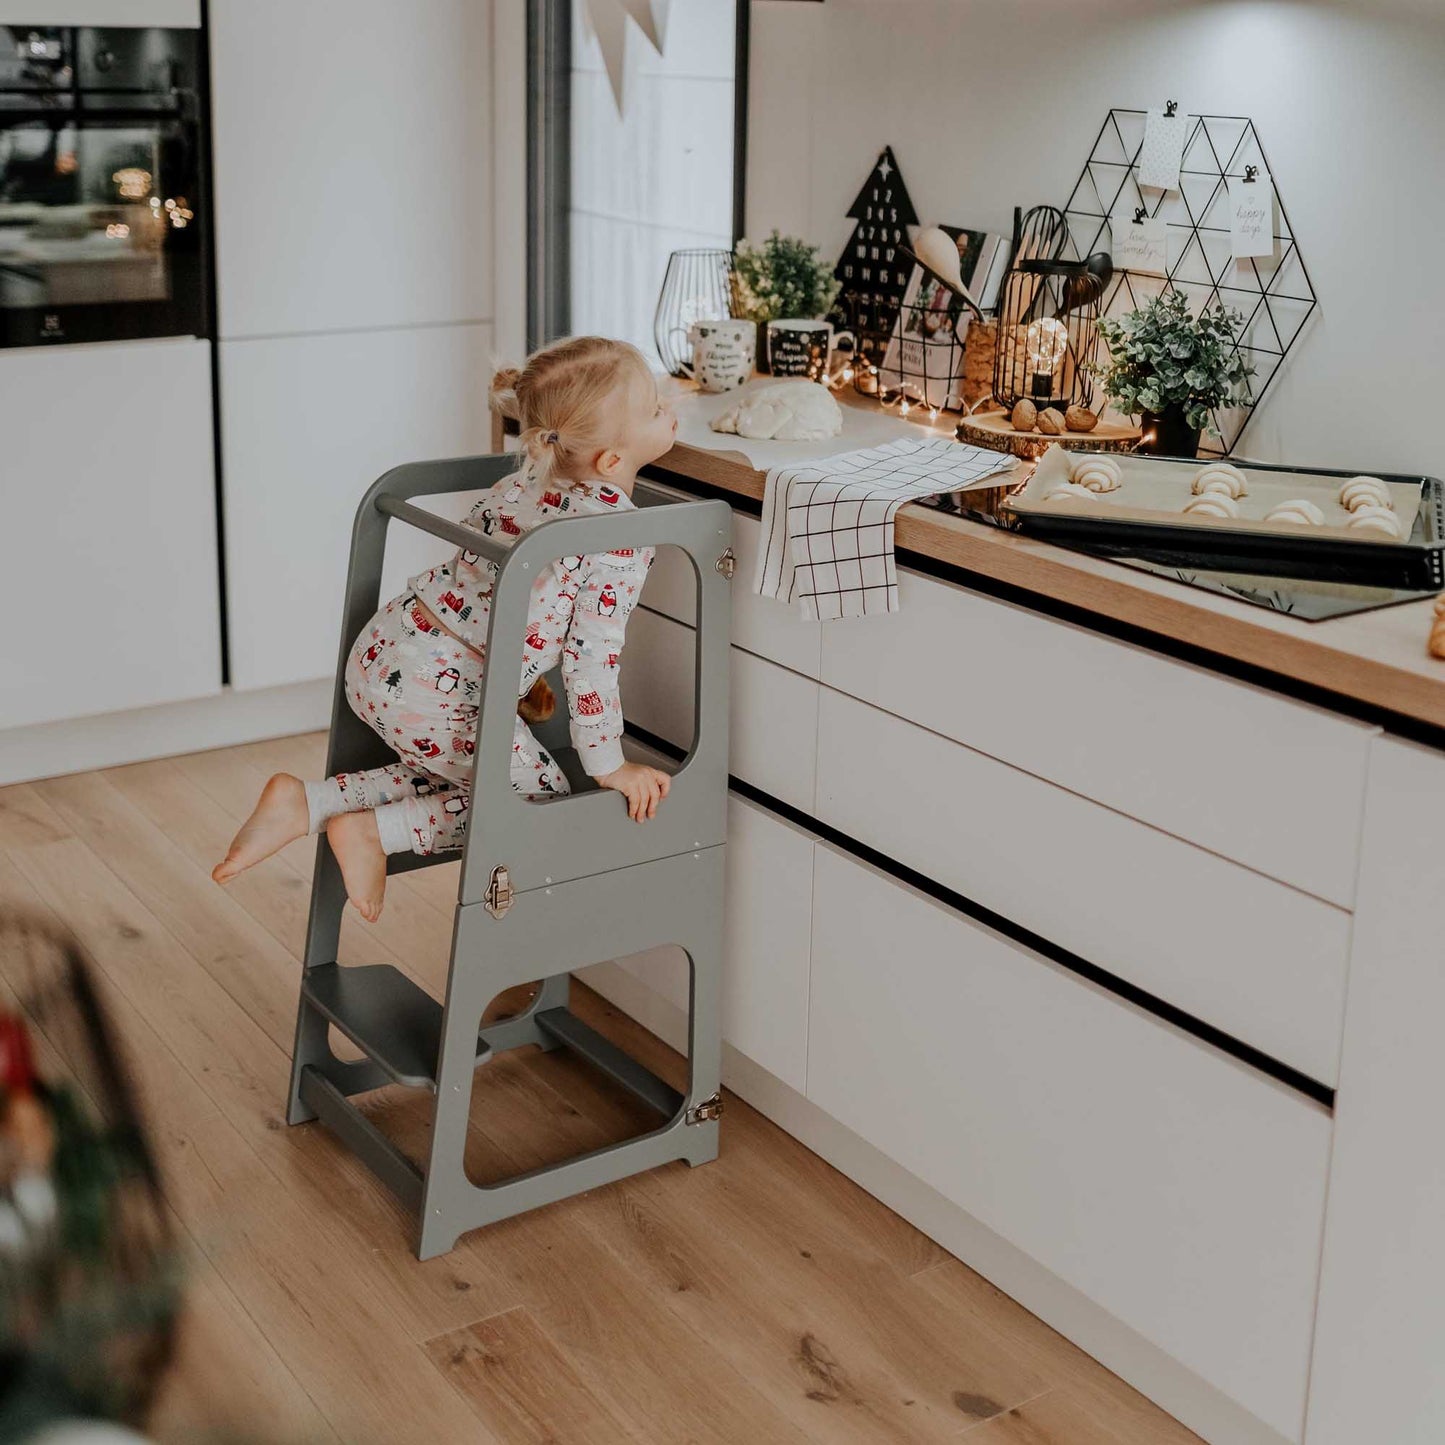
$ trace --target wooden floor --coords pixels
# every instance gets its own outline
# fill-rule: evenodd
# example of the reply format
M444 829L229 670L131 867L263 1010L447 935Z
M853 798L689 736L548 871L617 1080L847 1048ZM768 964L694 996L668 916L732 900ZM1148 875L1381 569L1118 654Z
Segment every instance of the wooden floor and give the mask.
M179 1361L151 1426L158 1440L304 1442L642 1445L864 1445L964 1440L976 1445L1180 1445L1196 1438L747 1106L730 1098L719 1161L695 1171L680 1163L465 1237L452 1255L418 1264L409 1225L386 1192L315 1124L289 1129L281 1120L313 845L306 839L222 891L207 874L272 770L319 774L323 743L306 736L0 790L0 901L48 910L79 933L99 964L106 999L138 1075L192 1278ZM470 1167L475 1178L498 1177L641 1128L634 1106L564 1055L518 1051L481 1070L474 1101ZM393 879L384 916L373 929L350 919L343 932L343 962L394 961L437 992L444 974L456 882L454 864ZM577 1010L677 1083L681 1060L580 987ZM426 1103L397 1089L375 1095L374 1115L415 1154L426 1137Z

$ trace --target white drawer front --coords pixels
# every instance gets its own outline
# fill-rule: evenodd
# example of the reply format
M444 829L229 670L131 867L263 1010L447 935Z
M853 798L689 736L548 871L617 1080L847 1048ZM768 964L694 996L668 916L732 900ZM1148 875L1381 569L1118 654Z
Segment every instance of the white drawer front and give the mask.
M730 768L733 774L791 805L811 813L813 808L819 687L815 682L735 647L731 651L730 696ZM680 747L689 747L694 732L694 629L641 607L629 621L620 682L626 719Z
M823 682L1343 906L1352 906L1368 741L1374 729L1090 631L903 570L900 615L827 624L823 644Z
M735 796L729 801L727 863L723 1030L726 1041L800 1093L805 1091L812 903L813 837Z
M843 832L1328 1085L1336 1083L1348 961L1349 913L856 700L823 687L819 717L817 816Z
M731 540L738 564L732 588L732 640L736 645L812 678L820 676L822 633L821 624L804 620L797 609L754 594L752 586L762 527L756 518L734 511ZM691 566L685 555L673 547L660 549L643 594L647 605L691 626L696 619L696 588Z
M807 1093L811 1100L1293 1441L1301 1435L1330 1136L1328 1114L1307 1101L820 843L815 848L815 902Z

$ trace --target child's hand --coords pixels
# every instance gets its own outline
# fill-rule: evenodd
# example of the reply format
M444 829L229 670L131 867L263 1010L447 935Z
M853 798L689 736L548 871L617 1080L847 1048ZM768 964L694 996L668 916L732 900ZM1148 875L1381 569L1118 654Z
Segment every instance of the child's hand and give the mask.
M622 793L627 800L629 817L638 822L644 822L654 817L659 802L669 794L671 778L668 774L649 766L633 763L624 763L620 768L607 775L598 777L596 781L602 786Z

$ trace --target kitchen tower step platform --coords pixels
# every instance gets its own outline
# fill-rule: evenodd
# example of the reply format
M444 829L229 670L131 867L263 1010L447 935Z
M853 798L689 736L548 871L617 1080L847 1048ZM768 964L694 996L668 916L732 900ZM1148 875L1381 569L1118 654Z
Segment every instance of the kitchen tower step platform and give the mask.
M724 859L726 832L731 510L725 502L690 500L640 479L631 511L548 521L509 545L415 505L413 498L478 493L516 470L515 455L406 464L387 473L367 492L355 519L327 758L327 775L388 765L395 758L346 703L344 676L349 649L379 605L388 526L395 520L489 559L497 568L486 655L520 658L532 583L559 556L673 545L690 557L697 583L695 739L655 817L642 827L628 821L622 796L588 784L568 743L567 712L556 676L557 716L534 730L574 784L572 795L533 803L512 790L510 772L517 675L506 668L486 670L479 705L470 828L463 852L446 992L440 1002L391 965L340 966L336 953L347 893L324 835L318 841L291 1074L288 1123L319 1119L417 1214L419 1258L447 1252L463 1232L678 1159L699 1165L717 1157ZM650 1106L657 1125L641 1135L489 1185L474 1184L463 1166L474 1074L503 1052L528 1045L567 1049ZM679 945L689 960L689 1079L685 1092L674 1089L569 1011L572 969L665 945ZM355 1095L397 1083L436 1095L430 1143L424 1168L406 1156L353 1101ZM535 980L546 974L524 1013L482 1025L488 1003L505 989ZM453 859L446 853L427 858L404 853L388 860L389 874ZM328 1038L333 1026L364 1053L360 1060L339 1059Z

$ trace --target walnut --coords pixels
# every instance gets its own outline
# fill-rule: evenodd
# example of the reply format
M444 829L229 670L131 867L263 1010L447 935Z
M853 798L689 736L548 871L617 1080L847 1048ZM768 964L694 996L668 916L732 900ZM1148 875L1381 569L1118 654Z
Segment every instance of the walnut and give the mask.
M1072 405L1067 410L1064 417L1065 425L1069 431L1078 432L1090 432L1098 425L1098 415L1087 408L1077 405Z
M1037 419L1037 410L1033 402L1025 398L1020 400L1015 404L1011 416L1011 423L1015 431L1030 431L1034 429Z
M1037 417L1037 426L1039 431L1049 435L1061 435L1065 429L1064 416L1056 408L1048 408L1039 413Z

